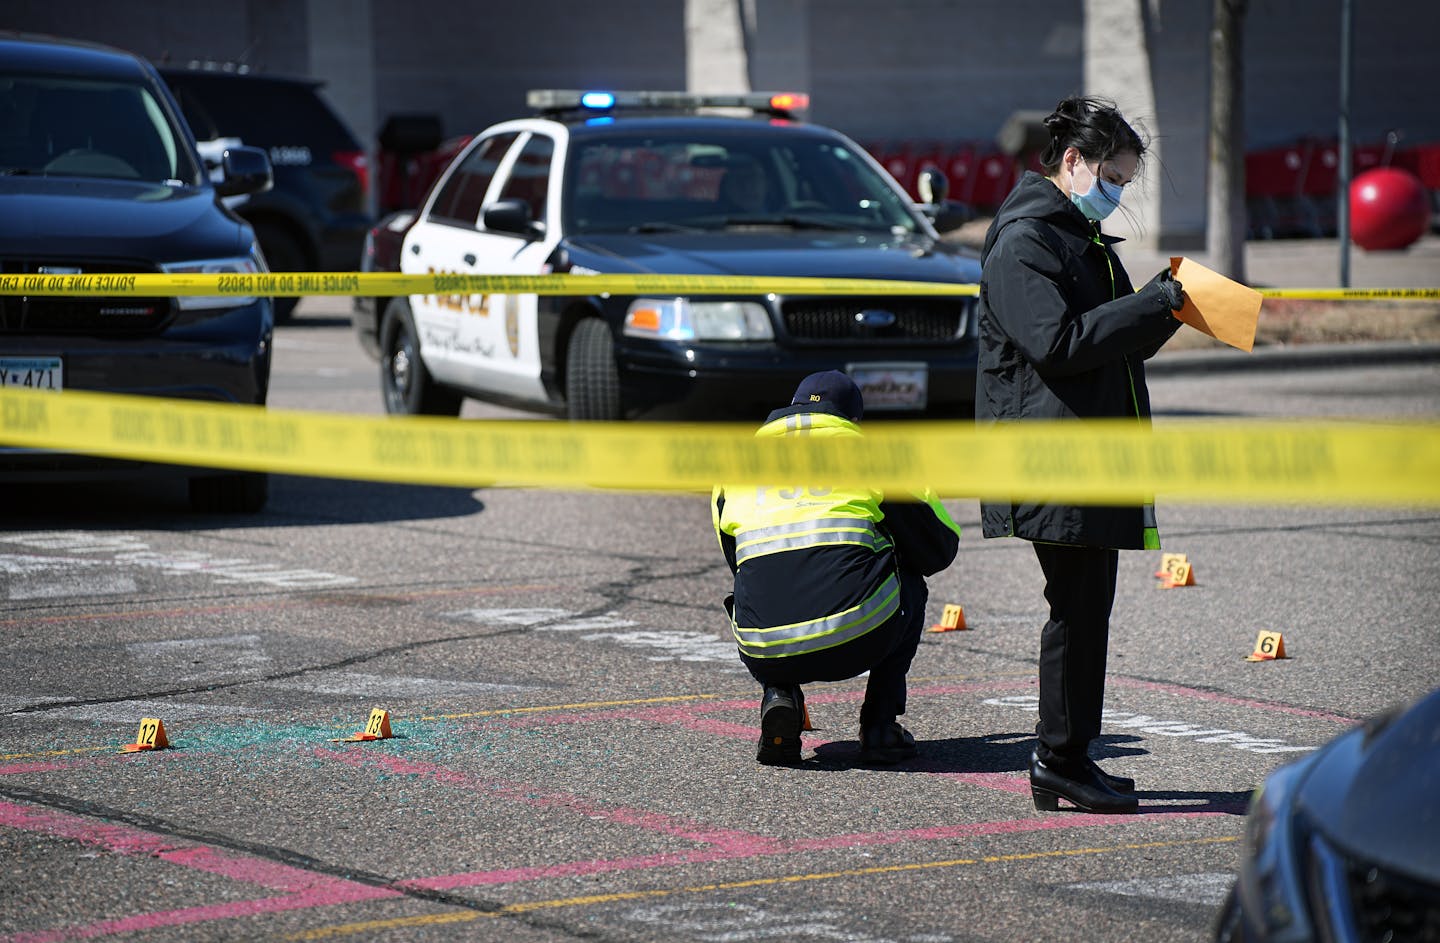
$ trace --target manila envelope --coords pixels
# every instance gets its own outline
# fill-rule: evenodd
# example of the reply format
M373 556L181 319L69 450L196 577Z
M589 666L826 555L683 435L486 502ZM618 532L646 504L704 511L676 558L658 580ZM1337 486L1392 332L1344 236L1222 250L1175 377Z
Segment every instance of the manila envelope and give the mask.
M1252 351L1263 296L1257 291L1227 278L1187 258L1170 257L1172 275L1182 284L1185 296L1184 305L1174 316L1183 322L1233 347L1248 352Z

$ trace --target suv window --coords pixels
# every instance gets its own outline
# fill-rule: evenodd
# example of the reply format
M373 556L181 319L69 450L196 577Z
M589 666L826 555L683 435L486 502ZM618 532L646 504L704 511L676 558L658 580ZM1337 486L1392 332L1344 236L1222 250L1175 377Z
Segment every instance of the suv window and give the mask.
M531 208L531 219L543 222L550 174L550 164L554 149L552 138L534 133L524 145L518 155L499 198L517 198L525 200Z
M193 185L199 182L198 171L165 109L148 88L135 83L7 73L0 73L0 172L103 177L159 182L176 181Z
M502 158L518 135L513 132L484 139L478 143L455 169L434 200L430 214L432 219L455 222L475 226L486 193Z
M349 131L314 91L315 84L247 75L238 80L233 76L210 76L203 73L167 71L163 73L198 140L204 141L224 137L239 137L247 144L266 148L312 142L331 151L347 151L358 147Z
M908 206L860 154L837 139L695 133L671 136L653 134L580 139L571 145L567 183L572 217L566 230L575 233L621 231L635 227L658 226L713 229L777 219L808 222L821 227L887 231L914 231L919 224Z

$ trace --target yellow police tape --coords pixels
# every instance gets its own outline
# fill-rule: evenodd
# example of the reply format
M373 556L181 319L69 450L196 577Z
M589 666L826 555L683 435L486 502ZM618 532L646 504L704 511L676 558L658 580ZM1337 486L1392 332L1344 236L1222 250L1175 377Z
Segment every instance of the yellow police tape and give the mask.
M622 294L795 294L976 295L979 285L870 279L732 276L573 274L525 275L406 274L375 272L331 273L186 274L0 275L0 294L42 296L81 295L128 296L236 296L364 295L370 296L506 294L571 295Z
M362 296L530 294L544 295L651 294L695 294L924 295L975 296L980 291L977 284L841 278L674 275L561 274L525 275L406 274L382 272L239 274L0 274L0 295L54 296L99 295L110 297L210 296L235 297L333 295ZM1263 297L1314 300L1440 300L1440 288L1318 289L1259 289Z
M1302 423L1294 421L1166 421L1148 431L1134 421L1023 423L979 429L967 422L867 423L864 437L755 439L753 425L485 421L345 415L67 391L56 393L0 389L0 444L204 467L459 487L506 486L702 491L716 483L860 483L892 493L930 488L947 497L992 496L1085 503L1135 502L1156 494L1175 501L1440 506L1440 423Z

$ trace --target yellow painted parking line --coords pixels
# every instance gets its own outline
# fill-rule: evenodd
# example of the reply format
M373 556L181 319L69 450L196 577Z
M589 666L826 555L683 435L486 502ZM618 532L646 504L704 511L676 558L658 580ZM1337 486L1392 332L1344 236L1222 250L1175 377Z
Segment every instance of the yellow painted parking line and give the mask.
M318 928L290 935L282 939L297 941L328 939L362 933L465 922L477 919L510 916L546 910L583 907L711 892L796 884L973 866L1150 850L1220 844L1238 841L1239 835L1126 843L1103 846L951 859L791 875L667 888L621 892L507 904L490 911L471 911L367 921Z
M88 752L107 751L114 751L114 743L108 743L104 745L79 747L61 750L55 750L27 753L17 753L0 755L0 762L16 760L49 758Z

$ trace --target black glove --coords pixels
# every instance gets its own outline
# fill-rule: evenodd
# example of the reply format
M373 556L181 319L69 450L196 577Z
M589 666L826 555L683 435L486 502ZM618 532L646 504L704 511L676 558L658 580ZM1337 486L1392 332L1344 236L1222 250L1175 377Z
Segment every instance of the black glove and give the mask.
M1157 286L1169 309L1177 312L1184 305L1183 284L1174 278L1170 269L1166 268L1160 272L1151 280L1150 284Z

